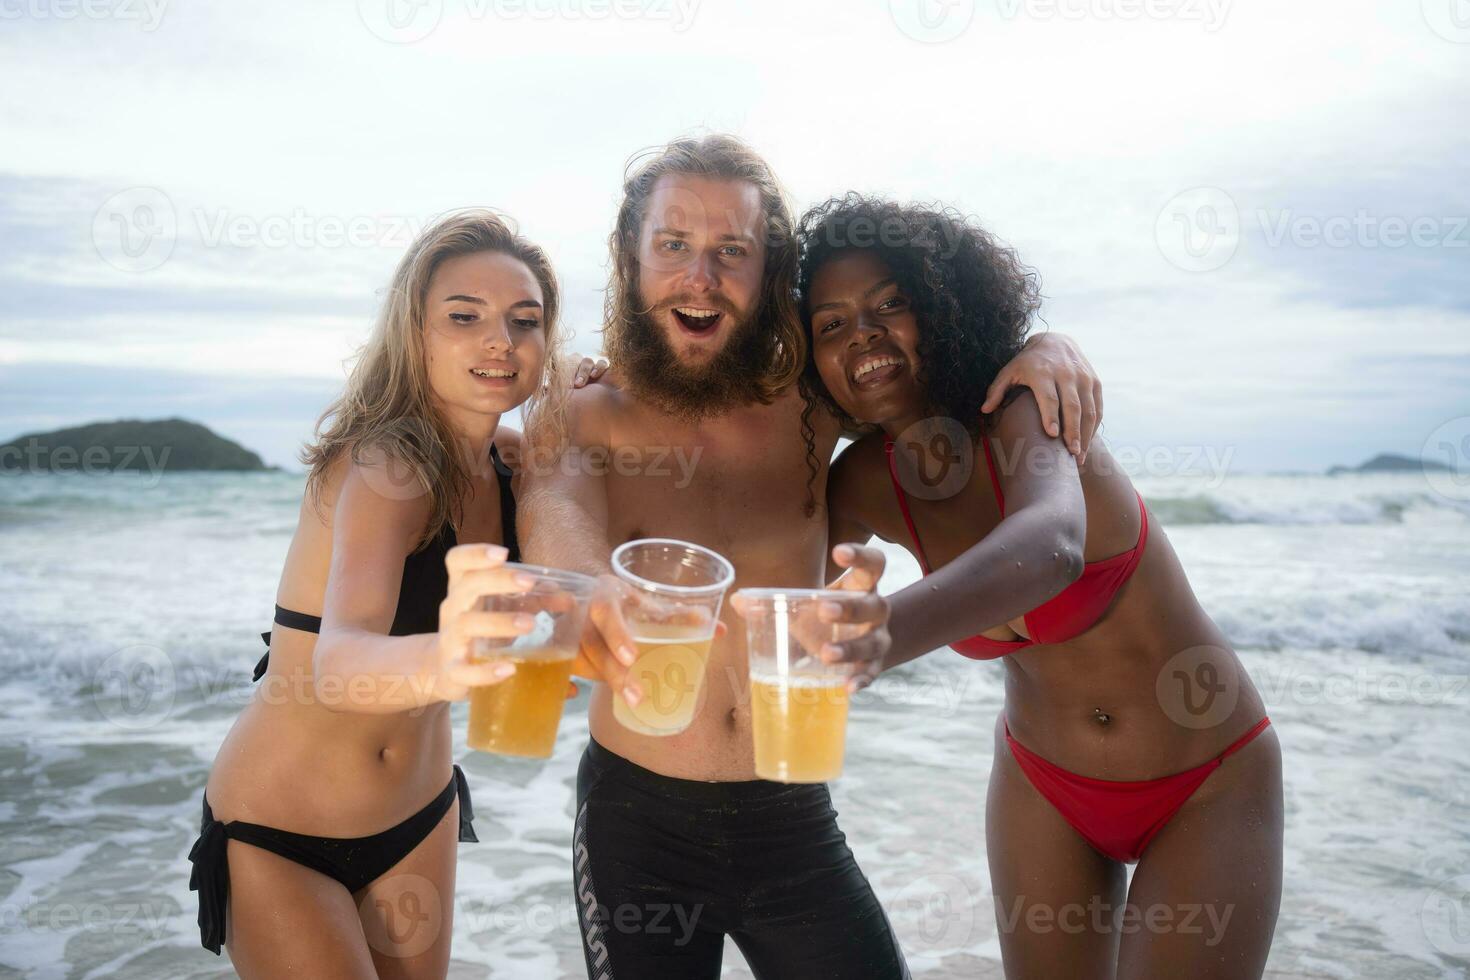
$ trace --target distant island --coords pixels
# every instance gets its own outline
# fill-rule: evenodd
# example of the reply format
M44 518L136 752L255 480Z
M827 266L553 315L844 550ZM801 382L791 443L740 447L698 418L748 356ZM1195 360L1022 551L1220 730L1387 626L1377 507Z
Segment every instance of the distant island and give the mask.
M259 455L195 422L174 418L159 420L120 420L25 435L0 445L0 474L21 472L206 471L269 471Z
M1357 467L1332 466L1326 473L1331 476L1347 474L1396 472L1415 472L1426 470L1450 472L1452 467L1429 460L1385 453L1376 456Z

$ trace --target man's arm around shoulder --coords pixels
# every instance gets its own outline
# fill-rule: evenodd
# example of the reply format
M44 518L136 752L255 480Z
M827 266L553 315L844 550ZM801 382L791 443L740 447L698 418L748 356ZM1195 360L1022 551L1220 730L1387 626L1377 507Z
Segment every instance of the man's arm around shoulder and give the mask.
M528 562L595 575L608 572L611 547L608 533L607 474L607 415L616 392L596 385L573 391L567 407L567 441L560 447L542 446L533 441L533 450L525 455L518 504L518 533L523 554Z

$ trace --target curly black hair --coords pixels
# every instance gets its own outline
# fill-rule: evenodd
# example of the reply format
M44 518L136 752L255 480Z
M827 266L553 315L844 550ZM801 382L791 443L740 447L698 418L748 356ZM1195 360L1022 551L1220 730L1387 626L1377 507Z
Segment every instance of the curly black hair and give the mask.
M870 249L882 257L908 299L920 325L918 378L931 414L956 419L978 438L982 422L980 411L987 389L1003 366L1019 353L1042 300L1038 273L1022 264L1016 252L1002 244L968 215L940 205L902 204L851 192L808 209L797 228L800 261L798 283L803 323L810 328L810 284L819 267L836 255L853 249ZM803 416L805 430L813 412L825 405L851 433L870 431L837 406L820 379L809 342L799 389L807 404ZM815 467L814 448L809 441L809 470Z

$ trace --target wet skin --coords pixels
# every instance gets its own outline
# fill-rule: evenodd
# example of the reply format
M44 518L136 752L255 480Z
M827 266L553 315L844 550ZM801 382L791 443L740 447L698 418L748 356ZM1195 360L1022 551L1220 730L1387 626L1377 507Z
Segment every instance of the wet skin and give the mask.
M1108 780L1143 780L1183 771L1215 757L1264 715L1263 704L1224 636L1199 605L1162 527L1152 520L1145 553L1134 573L1099 623L1066 643L1031 647L1005 657L1007 719L1015 739L1052 762L1077 774ZM908 499L911 513L933 574L892 597L890 667L976 633L1005 641L1027 636L1023 615L1070 585L1088 562L1127 552L1140 537L1139 505L1131 484L1098 442L1080 467L1040 425L1034 397L1024 392L1001 409L988 428L1008 509L1003 520L979 445L971 447L969 478L946 500ZM1140 864L1129 901L1227 901L1236 905L1236 927L1219 947L1204 949L1193 936L1117 935L1012 932L1001 936L1009 976L1127 976L1178 975L1258 975L1268 949L1279 897L1282 811L1279 746L1270 728L1214 775L1154 842ZM929 413L919 378L921 325L885 263L870 251L835 256L814 275L810 299L813 352L824 383L838 404L859 421L876 424L894 440ZM998 906L1017 897L1056 906L1100 896L1115 907L1123 903L1122 867L1095 853L1021 775L999 736L986 824ZM834 465L828 492L833 541L867 542L873 534L917 553L894 495L881 433L857 441ZM1235 705L1198 728L1179 723L1185 692L1157 686L1172 657L1193 648L1205 648L1217 682ZM921 468L946 465L931 445L919 444Z
M827 522L820 508L807 512L808 461L800 423L804 404L793 386L765 405L754 402L691 424L662 412L622 388L615 364L608 383L575 391L570 418L572 456L594 464L532 468L525 477L520 532L528 560L595 574L608 572L610 549L625 541L650 536L681 538L713 549L729 558L737 572L732 591L744 586L815 587L840 570L828 562ZM661 178L650 197L639 243L639 293L668 342L688 365L707 361L728 340L740 316L753 308L762 286L764 251L758 190L749 182L676 175ZM630 732L613 719L612 700L620 691L625 667L604 656L598 673L612 682L595 687L589 717L593 737L616 753L664 776L707 780L742 780L754 777L744 628L727 603L722 617L729 629L712 645L704 699L687 731L660 739ZM812 490L821 501L840 426L826 412L812 416L817 470ZM671 307L684 305L724 312L709 332L692 332ZM1045 347L1016 359L1041 368L1033 375L1049 379L1053 362ZM624 465L595 464L598 458L626 460Z
M528 560L597 574L606 572L612 547L640 537L673 537L706 546L729 558L737 571L732 591L747 585L805 587L821 586L827 567L825 521L805 513L806 449L800 435L801 400L793 388L768 405L752 404L692 424L681 421L646 404L620 386L615 364L610 382L576 390L569 415L573 446L582 453L607 452L632 464L567 475L563 468L527 472L520 532ZM669 343L686 363L697 364L713 356L760 294L765 262L758 191L749 183L679 176L663 178L651 197L639 245L641 294ZM613 718L611 686L595 685L590 711L591 736L614 752L656 773L688 779L739 780L754 778L743 624L727 602L721 615L728 628L712 645L703 699L688 730L658 739L630 732ZM717 309L724 315L708 330L691 332L672 305ZM830 458L839 433L834 419L817 418L817 457ZM821 473L815 492L823 493L825 472Z
M412 484L386 466L358 465L343 457L326 474L320 507L304 499L275 600L284 607L323 617L321 635L273 626L269 668L219 750L206 790L216 820L243 820L310 836L361 837L385 830L416 812L443 789L452 769L448 701L398 705L410 685L369 686L352 699L318 686L324 673L351 673L351 657L376 652L383 673L406 672L432 650L437 636L386 637L395 613L405 557L416 548L430 509ZM231 840L228 845L231 897L226 940L234 967L243 977L312 976L443 977L448 963L458 819L457 802L430 835L384 876L354 896L329 878L275 854ZM539 283L522 262L500 253L477 253L444 260L429 282L423 331L428 385L441 411L465 446L496 446L513 457L519 434L498 427L501 414L526 400L542 376L545 348ZM411 956L394 956L363 940L377 910L404 899L393 878L406 873L429 883L435 895L416 896L421 908L440 910L435 942ZM498 484L487 464L476 476L455 535L460 544L502 543ZM342 655L326 659L324 647L334 643ZM280 922L292 923L284 942Z

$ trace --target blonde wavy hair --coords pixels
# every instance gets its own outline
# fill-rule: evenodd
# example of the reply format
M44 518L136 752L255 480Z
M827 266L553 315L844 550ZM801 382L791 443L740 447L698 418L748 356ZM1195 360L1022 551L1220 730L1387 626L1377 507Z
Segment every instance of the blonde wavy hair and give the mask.
M630 324L642 306L637 287L639 240L649 198L659 178L669 174L690 175L751 182L759 191L764 219L765 265L762 290L755 313L757 332L764 340L762 355L766 366L757 388L766 402L796 382L804 366L808 341L795 296L798 253L792 213L785 193L765 160L736 136L713 133L702 137L686 137L636 155L628 162L615 229L610 237L611 273L605 301L604 342L607 355L615 367L631 333Z
M470 494L472 459L435 404L429 384L424 333L427 288L435 272L446 259L485 252L506 254L526 264L542 289L546 356L542 382L521 409L528 441L558 445L565 439L565 408L569 391L559 322L560 292L550 260L541 248L520 236L506 219L492 210L476 208L450 212L418 236L396 268L368 342L358 352L344 390L317 421L314 440L303 448L300 459L310 470L306 489L319 507L327 468L345 453L357 464L383 459L406 471L408 485L429 498L431 512L418 544L420 548L461 515L460 504Z

